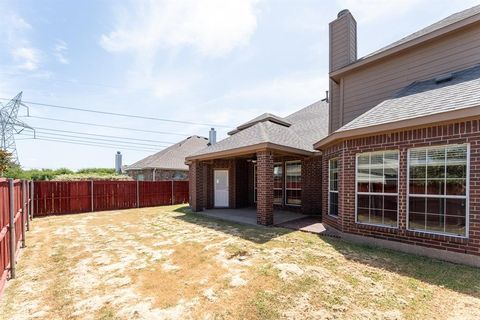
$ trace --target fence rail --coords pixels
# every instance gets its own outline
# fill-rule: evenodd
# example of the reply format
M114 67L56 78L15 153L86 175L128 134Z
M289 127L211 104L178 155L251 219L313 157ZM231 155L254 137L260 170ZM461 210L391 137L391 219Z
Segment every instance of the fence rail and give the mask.
M33 202L33 214L35 217L56 214L63 214L110 210L155 206L187 203L189 198L188 189L188 181L39 181L34 183Z
M8 278L15 278L15 266L18 255L21 248L25 247L26 231L30 228L31 212L31 190L33 183L29 181L14 180L8 179L0 179L0 298L2 295L4 286Z

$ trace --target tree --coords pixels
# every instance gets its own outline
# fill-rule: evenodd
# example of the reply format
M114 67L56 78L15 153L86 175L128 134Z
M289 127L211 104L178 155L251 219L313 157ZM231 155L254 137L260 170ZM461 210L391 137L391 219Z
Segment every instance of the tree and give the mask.
M11 168L15 167L16 165L13 160L12 156L13 155L5 150L0 149L0 177L4 177L5 173Z

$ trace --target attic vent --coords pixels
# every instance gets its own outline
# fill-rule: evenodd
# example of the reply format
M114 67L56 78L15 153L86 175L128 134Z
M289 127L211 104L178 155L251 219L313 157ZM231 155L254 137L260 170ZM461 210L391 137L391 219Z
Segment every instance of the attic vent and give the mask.
M435 83L438 84L452 80L453 76L452 73L447 73L449 74L444 74L439 76L435 78Z

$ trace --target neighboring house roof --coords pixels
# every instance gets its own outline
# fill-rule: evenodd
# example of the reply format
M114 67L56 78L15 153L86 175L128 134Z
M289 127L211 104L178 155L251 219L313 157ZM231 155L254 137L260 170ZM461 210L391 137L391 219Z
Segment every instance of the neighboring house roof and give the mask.
M348 65L332 72L333 75L339 74L376 60L410 47L410 45L416 45L430 39L441 35L445 32L450 32L470 24L480 21L480 4L471 8L453 14L435 23L409 35L395 42L354 61Z
M415 82L399 91L391 98L384 101L340 128L328 137L317 143L316 148L338 138L376 132L383 130L390 130L407 126L425 124L462 118L472 115L480 115L480 65L452 73L438 76L429 80Z
M305 154L311 154L316 151L313 148L313 143L324 137L328 134L328 102L321 100L310 105L284 118L277 117L273 120L272 117L263 115L252 120L246 123L255 122L253 125L249 126L242 130L238 131L229 137L214 144L187 157L189 160L211 156L241 150L249 150L249 148L257 148L262 146L292 151ZM291 125L280 124L275 120L281 118L283 122ZM258 121L259 117L264 120Z
M149 169L153 168L175 170L188 170L188 166L185 163L185 157L190 154L204 148L208 145L208 138L197 136L191 136L159 152L149 156L127 167L125 171L134 170Z

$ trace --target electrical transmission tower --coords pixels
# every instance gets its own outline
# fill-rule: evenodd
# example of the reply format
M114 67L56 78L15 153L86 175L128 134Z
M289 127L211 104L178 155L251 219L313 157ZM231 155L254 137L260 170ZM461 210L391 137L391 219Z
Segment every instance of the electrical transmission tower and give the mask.
M4 105L0 101L0 149L4 150L11 154L13 160L17 163L19 163L16 147L15 139L14 135L22 132L23 130L28 129L32 130L35 135L35 130L27 124L17 119L20 106L27 108L28 113L28 107L21 102L22 92L21 92L14 97L14 98Z

